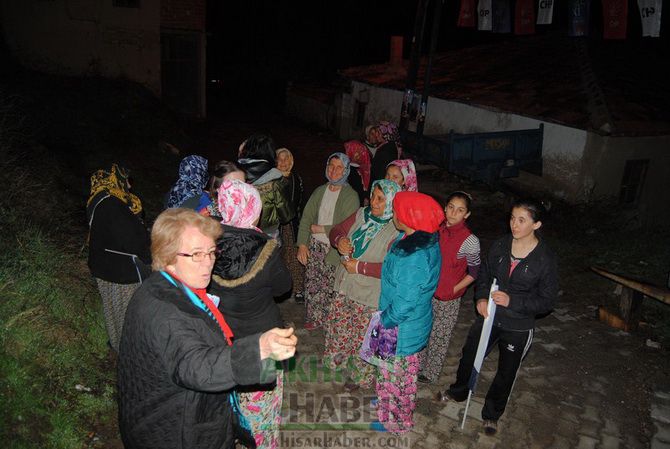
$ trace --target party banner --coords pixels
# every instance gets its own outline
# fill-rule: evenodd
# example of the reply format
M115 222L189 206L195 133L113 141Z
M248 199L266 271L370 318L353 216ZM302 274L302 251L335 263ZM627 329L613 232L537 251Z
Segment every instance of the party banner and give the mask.
M509 0L492 0L492 6L493 20L492 31L495 33L511 33L511 10Z
M659 37L661 25L662 6L663 0L638 0L638 5L639 7L642 25L642 36Z
M476 23L475 19L477 14L475 0L461 0L459 15L457 25L459 27L475 27Z
M479 0L478 7L478 29L484 31L492 31L492 21L491 0Z
M547 25L552 23L553 15L553 10L554 0L539 0L538 4L537 25Z
M516 0L515 10L514 31L516 35L535 34L535 21L534 0Z
M603 35L604 39L626 39L627 24L628 2L627 0L602 0L603 8Z
M589 32L590 12L590 0L570 0L568 10L569 8L569 26L568 35L573 37L588 36Z

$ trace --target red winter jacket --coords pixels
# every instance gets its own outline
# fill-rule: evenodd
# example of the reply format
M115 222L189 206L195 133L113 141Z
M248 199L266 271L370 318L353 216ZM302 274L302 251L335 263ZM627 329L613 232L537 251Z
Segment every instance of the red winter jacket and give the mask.
M446 301L456 299L462 296L466 289L455 292L453 290L454 286L464 278L467 273L467 261L465 257L458 259L457 254L463 243L472 233L465 224L465 221L451 227L446 227L446 219L442 224L439 230L439 242L442 259L439 282L434 296L439 300Z

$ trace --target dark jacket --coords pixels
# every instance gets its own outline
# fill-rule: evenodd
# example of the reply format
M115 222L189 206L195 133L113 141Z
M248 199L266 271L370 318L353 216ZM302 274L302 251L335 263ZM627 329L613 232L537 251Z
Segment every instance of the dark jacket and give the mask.
M294 240L297 235L300 220L304 206L303 195L304 197L304 187L302 178L296 172L291 172L289 176L285 178L286 183L285 188L286 196L295 211L295 217L289 222L293 228ZM283 243L287 245L294 245L295 241Z
M88 265L93 276L106 281L119 284L130 284L139 282L138 269L143 278L149 276L151 263L149 235L140 217L132 213L128 206L114 196L106 196L101 194L100 198L95 197L87 211L90 227ZM109 250L127 254L127 255L110 252ZM133 259L132 255L138 256Z
M489 293L493 278L497 279L499 289L510 296L510 302L508 307L496 307L494 325L509 330L528 330L534 328L536 315L545 314L553 310L557 299L559 288L557 262L556 257L544 240L540 238L539 243L516 267L509 276L512 236L508 235L494 242L482 264L475 285L475 300L489 297Z
M154 272L135 293L129 304L121 338L118 365L119 424L125 449L154 448L158 449L229 448L234 446L228 391L237 385L245 385L273 381L275 376L274 363L269 360L260 362L259 334L236 338L232 346L228 345L223 333L214 320L192 303L181 289L173 285L158 272Z
M368 192L364 190L362 179L359 173L357 168L352 167L347 181L351 187L355 190L358 195L360 202L360 206L364 206L364 199L368 197Z
M371 169L370 186L375 180L384 179L386 174L386 169L389 163L399 158L398 157L398 149L395 142L388 142L377 148L377 149L371 162Z
M277 231L279 225L288 223L296 217L296 205L290 200L291 190L291 186L285 177L274 167L268 162L264 160L239 159L238 163L245 170L248 182L255 186L260 194L263 208L258 226L266 233L271 234Z
M292 281L290 274L282 258L276 241L255 230L223 226L224 233L217 243L220 254L215 263L209 292L220 297L219 308L236 337L240 337L269 330L274 327L283 327L279 309L273 298L290 291Z

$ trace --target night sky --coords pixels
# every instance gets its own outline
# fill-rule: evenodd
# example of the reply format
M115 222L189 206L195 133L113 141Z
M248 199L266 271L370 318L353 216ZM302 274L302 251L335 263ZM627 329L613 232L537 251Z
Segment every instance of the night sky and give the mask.
M259 0L248 2L230 2L208 1L208 77L222 79L227 86L234 86L238 92L240 87L251 86L249 91L272 90L283 86L287 80L302 82L330 82L336 78L338 69L358 65L382 63L388 60L390 35L401 35L405 37L404 58L408 59L418 0L397 2L382 1L296 2L285 0ZM511 34L498 34L456 27L460 1L446 1L443 6L441 25L437 51L508 40L525 38ZM628 40L643 45L661 46L668 43L667 23L663 21L661 39L642 38L639 14L636 0L629 0L628 13ZM553 24L536 26L536 35L544 34L565 36L567 32L568 0L555 0ZM593 0L591 4L591 39L602 40L602 12L600 0ZM434 0L430 6L425 35L423 53L427 53ZM513 12L515 0L510 0ZM670 15L666 7L665 18Z

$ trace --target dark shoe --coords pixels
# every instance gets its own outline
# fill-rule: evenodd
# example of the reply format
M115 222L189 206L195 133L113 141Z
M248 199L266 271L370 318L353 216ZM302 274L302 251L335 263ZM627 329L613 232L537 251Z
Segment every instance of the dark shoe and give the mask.
M419 374L417 378L418 382L429 384L433 382L428 378L422 374Z
M483 423L484 431L486 435L491 436L495 435L497 432L497 421L489 420L484 420Z
M434 397L434 399L440 402L447 402L451 401L458 402L462 402L466 400L467 399L460 399L453 397L449 391L450 390L445 390L443 391L439 391Z
M294 299L297 304L303 304L305 303L305 299L303 293L298 293L294 294Z

